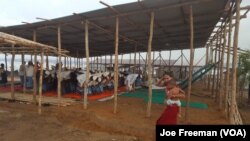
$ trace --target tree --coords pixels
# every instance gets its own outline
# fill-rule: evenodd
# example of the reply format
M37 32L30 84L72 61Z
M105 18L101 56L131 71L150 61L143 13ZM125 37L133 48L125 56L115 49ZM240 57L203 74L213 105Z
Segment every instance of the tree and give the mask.
M250 85L250 50L248 50L244 53L241 53L239 56L239 65L238 69L237 73L238 71L239 89L242 90L243 90L247 84ZM250 94L248 91L248 102L250 105Z

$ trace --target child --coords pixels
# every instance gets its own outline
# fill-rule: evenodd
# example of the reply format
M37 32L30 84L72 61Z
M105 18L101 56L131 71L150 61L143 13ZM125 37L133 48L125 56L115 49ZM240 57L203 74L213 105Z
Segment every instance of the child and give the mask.
M181 103L179 99L181 98L185 98L185 92L179 88L179 86L177 85L175 80L173 79L171 79L171 80L167 82L166 87L166 98L164 102L166 105L170 105L177 104L175 105L179 106L179 110L178 114L180 118L181 115Z

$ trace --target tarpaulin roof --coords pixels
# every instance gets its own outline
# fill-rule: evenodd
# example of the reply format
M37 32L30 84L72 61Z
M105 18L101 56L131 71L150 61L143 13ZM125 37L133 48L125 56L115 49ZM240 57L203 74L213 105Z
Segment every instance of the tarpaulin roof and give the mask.
M18 36L28 39L32 39L33 31L36 30L37 36L37 42L43 43L53 46L57 46L57 28L59 24L61 27L61 36L62 48L70 51L71 56L85 57L84 28L83 21L88 19L90 23L89 32L89 40L90 56L97 56L114 54L114 47L115 17L118 16L120 20L119 31L120 36L119 45L119 54L131 53L135 51L135 45L137 52L143 52L147 51L148 36L149 32L150 12L155 11L155 21L153 39L152 50L156 51L167 50L171 50L188 49L190 44L189 13L189 5L193 5L194 33L194 47L197 48L204 47L216 24L217 24L221 17L225 16L224 11L229 0L146 0L143 1L119 5L105 8L84 13L73 14L73 15L30 24L26 24L14 26L4 27L0 28L0 32L5 32L11 34L13 33Z

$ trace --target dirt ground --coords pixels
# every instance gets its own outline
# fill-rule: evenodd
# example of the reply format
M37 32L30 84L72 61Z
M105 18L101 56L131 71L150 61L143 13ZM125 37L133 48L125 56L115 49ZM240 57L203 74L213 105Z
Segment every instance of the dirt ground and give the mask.
M164 105L154 104L152 106L152 113L150 118L146 118L146 103L141 99L122 97L118 97L118 113L113 115L113 101L100 102L94 101L90 101L87 110L84 110L81 103L66 107L48 106L42 108L42 115L37 115L37 106L35 105L21 103L19 102L11 103L7 101L0 101L0 141L70 141L68 140L77 141L145 141L150 141L154 140L155 124L157 119L159 118L165 107ZM190 120L189 124L229 124L221 111L217 110L217 106L212 98L208 97L209 92L205 92L198 86L192 90L194 92L191 98L191 101L196 101L208 104L209 109L200 109L190 108ZM184 124L185 108L182 108L182 116L179 120L179 124Z

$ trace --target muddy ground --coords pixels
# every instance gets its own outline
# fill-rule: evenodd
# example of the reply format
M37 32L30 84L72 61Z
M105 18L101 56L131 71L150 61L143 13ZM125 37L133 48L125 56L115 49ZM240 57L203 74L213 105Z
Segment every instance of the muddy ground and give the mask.
M27 104L17 102L11 103L7 101L0 101L0 141L80 141L154 141L155 124L165 107L164 105L154 104L152 106L152 113L150 118L145 117L146 113L146 103L141 99L131 98L119 96L118 99L118 113L113 115L113 101L100 102L94 101L90 101L87 110L84 110L82 104L80 103L66 107L48 106L42 108L42 115L38 115L37 105ZM187 124L229 124L222 112L218 110L218 106L210 96L209 98L209 92L203 90L199 87L193 89L193 94L190 101L196 101L208 104L209 109L202 109L190 108L190 122ZM182 108L182 116L179 120L179 124L184 124L185 108Z

